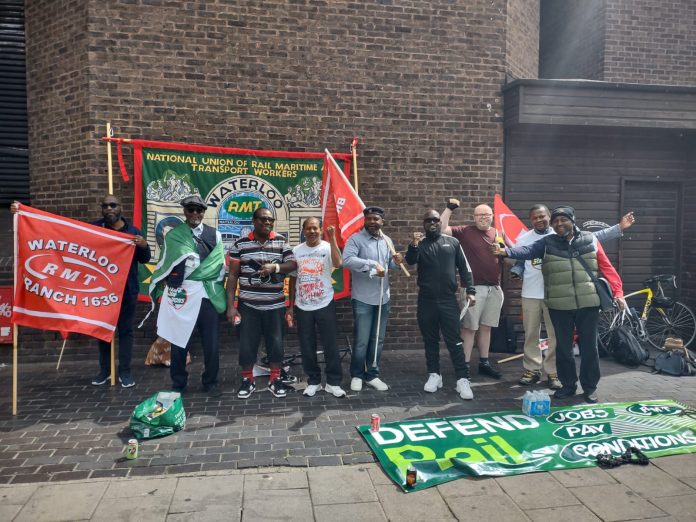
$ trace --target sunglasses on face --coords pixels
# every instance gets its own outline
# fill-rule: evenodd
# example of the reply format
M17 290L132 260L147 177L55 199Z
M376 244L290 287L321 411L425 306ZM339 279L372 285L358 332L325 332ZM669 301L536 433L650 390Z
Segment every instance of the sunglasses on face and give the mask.
M193 207L185 207L184 210L189 213L196 213L201 214L205 212L205 209L201 207L195 206L191 206Z
M273 223L275 222L275 218L271 217L258 217L254 219L256 219L261 222L266 222Z
M426 223L439 223L440 221L440 219L438 218L427 218L423 220L425 224Z
M119 207L120 205L119 203L115 203L111 202L113 203L103 203L102 202L101 207L103 210L108 209L114 209Z

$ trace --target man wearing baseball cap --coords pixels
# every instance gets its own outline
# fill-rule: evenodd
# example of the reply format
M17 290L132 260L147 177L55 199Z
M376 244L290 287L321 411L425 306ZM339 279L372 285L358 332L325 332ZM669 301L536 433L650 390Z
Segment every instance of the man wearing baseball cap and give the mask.
M352 283L351 287L354 324L354 341L351 360L351 391L360 391L364 383L379 391L386 391L390 387L379 378L379 363L383 346L390 306L389 269L396 269L403 261L403 257L399 253L392 254L393 246L391 239L382 233L385 211L382 207L372 206L364 209L364 228L347 239L343 253L343 266L351 271Z
M510 257L514 259L542 259L542 271L544 278L544 297L556 336L556 365L562 386L553 394L558 400L575 396L578 381L572 347L574 329L578 333L581 362L579 378L585 400L590 403L598 402L596 391L600 376L599 359L597 347L597 328L600 300L592 278L578 258L582 258L595 279L600 271L611 286L617 306L621 309L625 309L621 279L592 233L579 230L575 225L575 210L569 206L558 206L551 211L551 225L556 233L544 237L531 245L512 248L504 248L493 242L489 248L494 255Z

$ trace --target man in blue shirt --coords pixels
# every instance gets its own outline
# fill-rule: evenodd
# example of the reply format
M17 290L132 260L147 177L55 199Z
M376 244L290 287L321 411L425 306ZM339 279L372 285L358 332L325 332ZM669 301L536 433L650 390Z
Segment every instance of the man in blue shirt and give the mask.
M343 253L343 266L351 271L352 283L351 287L354 324L354 339L351 362L351 391L361 391L364 382L378 391L387 391L389 386L379 378L379 362L383 346L390 305L389 275L387 270L397 268L403 261L403 257L397 253L392 255L393 245L391 239L382 233L384 209L377 207L366 207L364 211L364 228L347 239Z

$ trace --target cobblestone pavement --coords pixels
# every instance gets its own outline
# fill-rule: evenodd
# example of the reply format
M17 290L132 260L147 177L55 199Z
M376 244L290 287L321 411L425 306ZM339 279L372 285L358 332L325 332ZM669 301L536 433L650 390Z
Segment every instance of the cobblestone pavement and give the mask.
M189 393L183 397L188 420L185 430L169 437L142 442L138 461L124 461L122 451L129 437L128 420L135 405L153 393L169 387L168 369L134 365L135 387L126 389L88 384L97 366L96 359L64 365L58 373L53 365L35 364L20 366L19 415L11 417L11 366L0 367L0 484L35 483L119 477L136 477L238 470L271 466L305 468L373 464L372 454L354 427L369 423L370 414L377 411L385 422L520 408L524 388L516 384L522 370L519 360L503 365L503 381L478 376L473 364L474 401L461 401L454 390L455 381L446 351L442 353L444 388L432 395L422 391L426 375L422 351L385 351L382 362L383 378L392 387L386 393L369 389L338 399L323 392L310 399L298 392L277 400L265 389L265 378L258 378L259 390L245 401L235 398L239 376L234 351L226 350L221 356L221 383L224 394L215 400L200 392L201 361L197 357L190 368ZM696 404L696 378L657 376L647 368L629 369L603 359L603 376L598 391L601 402L666 398L689 404ZM580 395L564 404L580 403ZM348 375L348 361L344 360L344 374ZM295 366L293 371L301 376L301 367ZM515 478L495 482L514 483ZM309 471L301 470L304 478Z

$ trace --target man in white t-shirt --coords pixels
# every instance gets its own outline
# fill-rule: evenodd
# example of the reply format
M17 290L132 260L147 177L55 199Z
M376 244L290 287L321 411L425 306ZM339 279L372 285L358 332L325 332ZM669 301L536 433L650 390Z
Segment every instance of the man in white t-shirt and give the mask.
M337 397L343 397L347 393L341 388L342 370L336 339L336 315L331 273L333 269L341 266L342 256L336 240L334 227L328 226L326 232L330 242L323 241L320 219L316 218L307 218L303 224L303 231L306 241L292 249L297 263L296 275L291 275L289 293L291 302L294 296L294 307L289 308L287 314L291 321L296 318L304 372L308 378L308 385L304 392L304 396L313 396L322 389L321 380L321 371L317 358L317 329L320 336L324 354L326 381L325 391Z

